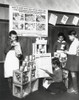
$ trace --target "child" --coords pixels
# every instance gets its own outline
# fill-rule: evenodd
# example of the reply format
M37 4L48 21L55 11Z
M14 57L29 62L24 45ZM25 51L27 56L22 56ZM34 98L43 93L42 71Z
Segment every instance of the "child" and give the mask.
M71 84L72 82L71 86L72 85L68 90L67 92L69 93L73 93L77 94L78 93L77 80L77 75L76 75L79 70L79 40L78 40L76 31L72 30L69 34L68 32L68 36L71 42L70 46L68 51L64 51L68 54L68 61L67 59L66 69L70 71L72 79L72 80Z
M44 70L48 75L49 73L50 78L45 79L48 80L48 85L49 83L47 90L48 91L53 94L61 93L66 91L66 88L63 82L63 76L62 78L63 75L60 62L58 58L53 58L52 61L52 67L54 70L53 69L53 74L47 71L48 70Z
M11 32L10 30L9 37L10 39L9 44L6 49L5 52L6 55L4 65L4 77L8 79L10 89L11 87L12 89L12 80L13 74L13 70L15 70L19 69L20 60L22 56L22 53L20 43L18 42L18 38L17 34L13 29Z
M61 32L59 32L58 35L58 39L54 44L53 49L53 53L60 53L58 54L64 53L64 51L68 49L68 45L66 41L65 42L65 37L63 33Z

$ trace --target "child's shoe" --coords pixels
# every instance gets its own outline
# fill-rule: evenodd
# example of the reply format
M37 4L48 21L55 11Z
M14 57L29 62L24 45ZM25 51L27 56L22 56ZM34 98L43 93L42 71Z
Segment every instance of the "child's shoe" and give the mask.
M69 93L79 94L78 93L78 91L72 88L71 88L66 91Z

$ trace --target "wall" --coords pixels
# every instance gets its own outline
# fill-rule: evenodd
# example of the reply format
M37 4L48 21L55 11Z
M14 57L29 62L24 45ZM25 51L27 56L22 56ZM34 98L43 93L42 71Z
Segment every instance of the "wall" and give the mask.
M19 5L17 4L22 5L24 5L30 8L31 6L31 8L44 9L52 10L57 11L70 12L75 13L79 13L79 0L0 0L1 3L12 5Z

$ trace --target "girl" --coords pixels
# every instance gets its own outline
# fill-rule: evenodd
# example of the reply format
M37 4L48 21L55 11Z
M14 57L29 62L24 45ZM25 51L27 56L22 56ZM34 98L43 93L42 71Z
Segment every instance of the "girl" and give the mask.
M22 56L22 53L20 43L19 44L17 34L13 29L11 32L10 30L9 37L10 38L9 47L8 45L5 51L6 57L5 56L4 69L4 77L8 79L10 89L11 87L12 89L12 80L13 74L13 70L19 69L19 66L20 62L19 62Z
M69 33L68 32L68 36L71 42L70 46L68 51L64 51L68 54L67 64L66 65L66 70L67 68L70 72L72 78L72 82L70 83L72 83L70 88L68 89L68 93L73 93L77 94L78 93L77 82L77 74L76 76L77 72L78 70L79 72L79 52L78 54L79 50L79 40L78 40L76 32L74 30L72 31Z
M53 94L61 93L66 91L66 89L65 85L63 81L63 72L62 71L60 62L58 58L54 58L53 57L52 62L53 73L51 73L46 70L44 70L48 75L49 73L50 78L45 79L48 80L48 85L49 83L47 90L48 91Z

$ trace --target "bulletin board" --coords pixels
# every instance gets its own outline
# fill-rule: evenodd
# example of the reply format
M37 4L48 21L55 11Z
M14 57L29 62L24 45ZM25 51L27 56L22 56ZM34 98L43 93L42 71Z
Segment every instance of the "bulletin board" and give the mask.
M48 35L48 10L44 9L40 9L28 8L25 6L9 6L9 31L14 30L17 32L18 36L26 36L41 37L47 37Z

